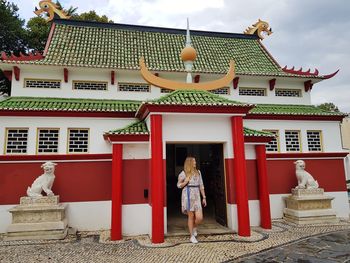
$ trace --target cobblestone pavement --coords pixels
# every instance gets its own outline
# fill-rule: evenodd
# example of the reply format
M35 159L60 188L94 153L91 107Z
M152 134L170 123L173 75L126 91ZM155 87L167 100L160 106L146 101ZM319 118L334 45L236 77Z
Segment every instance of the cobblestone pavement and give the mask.
M330 262L350 262L350 229L345 231L337 232L309 238L308 239L291 244L276 248L270 250L247 258L242 258L232 261L233 262L255 263L264 262Z
M342 221L337 224L299 226L281 221L274 221L272 230L264 230L258 227L252 227L252 236L248 238L239 237L235 234L225 235L213 235L209 236L199 235L198 239L200 243L195 245L188 242L188 237L168 237L163 245L152 245L147 236L135 237L116 242L108 240L109 232L95 233L79 233L60 241L2 241L0 236L0 262L96 262L153 262L245 262L286 262L286 260L298 262L320 262L314 255L323 255L331 262L343 262L349 252L350 221ZM271 248L276 248L259 254L255 254Z

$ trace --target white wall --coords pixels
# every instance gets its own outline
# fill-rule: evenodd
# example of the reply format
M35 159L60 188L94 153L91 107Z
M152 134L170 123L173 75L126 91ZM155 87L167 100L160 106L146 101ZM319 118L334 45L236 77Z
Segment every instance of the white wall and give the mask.
M0 117L0 144L1 154L3 154L5 139L5 128L17 128L15 127L29 128L27 154L36 154L36 148L37 128L60 128L59 139L59 154L63 154L67 153L67 128L90 128L89 137L89 153L111 153L111 144L107 141L104 140L103 136L104 132L114 129L122 128L134 121L134 119L126 118L122 118L118 119L114 118L88 118L60 117Z
M63 80L63 67L57 66L21 65L20 81L12 80L12 96L49 97L89 98L94 99L121 99L144 100L157 98L166 94L161 94L158 87L152 86L151 92L119 92L117 82L123 82L146 83L138 70L117 70L115 76L115 85L111 84L110 69L104 69L67 67L69 72L67 84ZM224 97L245 102L256 103L295 104L310 104L310 92L305 93L303 82L306 80L295 78L277 78L275 88L302 89L302 97L295 98L285 97L275 97L275 91L269 91L269 81L272 77L252 76L240 76L239 87L253 87L266 88L267 92L267 96L262 97L256 96L239 96L238 89L233 89L233 84L230 82L230 95L224 95ZM24 78L61 79L61 89L44 89L46 90L33 88L24 88ZM108 81L108 90L104 91L72 90L72 80ZM178 81L185 81L185 73L160 72L160 77ZM215 80L223 77L223 74L200 74L200 83Z
M286 152L285 141L285 130L300 130L301 132L302 152L308 152L307 135L307 130L322 130L323 152L340 152L344 151L341 144L341 137L339 125L339 122L335 121L316 121L282 120L244 120L244 126L250 128L260 130L279 130L280 152Z

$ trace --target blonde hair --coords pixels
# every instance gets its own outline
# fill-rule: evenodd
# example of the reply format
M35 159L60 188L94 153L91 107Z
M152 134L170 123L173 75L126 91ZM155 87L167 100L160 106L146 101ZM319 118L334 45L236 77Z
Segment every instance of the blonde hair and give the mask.
M186 175L187 178L188 176L191 180L191 178L193 174L197 175L199 174L196 168L197 167L193 167L193 163L195 160L195 158L193 157L187 157L184 163L184 171Z

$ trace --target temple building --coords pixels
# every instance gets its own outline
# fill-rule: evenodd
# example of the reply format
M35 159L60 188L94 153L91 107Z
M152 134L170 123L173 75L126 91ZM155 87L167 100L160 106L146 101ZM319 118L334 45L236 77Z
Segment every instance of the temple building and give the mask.
M271 34L268 24L260 20L243 33L225 33L119 24L79 21L55 17L51 22L51 29L44 52L17 56L1 53L0 68L11 82L11 96L0 102L0 190L0 232L5 232L12 219L8 210L18 204L20 197L26 195L26 189L41 172L40 164L49 160L56 163L54 191L67 206L66 214L70 226L80 230L92 230L111 229L112 240L121 239L123 235L149 234L155 244L163 242L172 218L181 214L180 198L181 192L176 186L177 178L183 167L186 156L194 156L202 173L209 206L203 210L205 219L210 218L242 236L249 236L251 226L271 227L271 219L283 218L284 199L297 184L293 161L303 159L307 168L327 194L334 197L333 206L339 218L349 218L349 207L345 179L344 157L349 153L342 148L340 124L345 114L325 111L311 105L311 93L318 83L337 74L321 75L318 70L306 71L286 67L282 68L262 44L262 31Z

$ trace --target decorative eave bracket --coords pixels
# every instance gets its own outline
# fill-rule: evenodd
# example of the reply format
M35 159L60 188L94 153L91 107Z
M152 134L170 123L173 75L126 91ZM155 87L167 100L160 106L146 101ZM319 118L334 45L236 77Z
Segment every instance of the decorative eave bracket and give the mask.
M273 91L275 87L276 82L276 78L272 79L269 80L269 85L270 91Z
M239 77L235 77L233 80L233 88L236 89L238 88L239 81Z
M311 80L306 81L304 82L304 86L305 92L311 91L311 90L313 86L313 84Z

